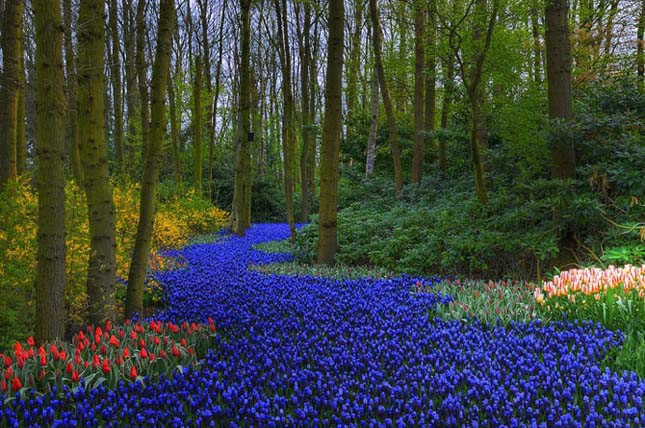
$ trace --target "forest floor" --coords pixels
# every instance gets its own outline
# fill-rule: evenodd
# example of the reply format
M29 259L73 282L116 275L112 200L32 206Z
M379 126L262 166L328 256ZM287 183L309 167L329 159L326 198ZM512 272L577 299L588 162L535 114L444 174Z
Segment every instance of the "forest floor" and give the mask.
M213 317L221 339L203 369L200 382L208 383L198 401L218 407L212 421L232 426L571 426L606 423L610 426L643 425L641 402L645 381L603 369L600 360L621 341L616 334L591 323L544 323L540 321L494 325L473 320L447 320L437 316L437 309L451 301L449 294L416 292L421 284L434 284L431 279L409 277L336 279L315 275L265 274L249 267L292 260L289 253L268 253L255 249L260 243L285 239L289 233L287 225L254 225L243 238L231 237L212 244L196 245L180 250L190 269L164 273L160 279L168 288L169 301L165 319L203 319Z

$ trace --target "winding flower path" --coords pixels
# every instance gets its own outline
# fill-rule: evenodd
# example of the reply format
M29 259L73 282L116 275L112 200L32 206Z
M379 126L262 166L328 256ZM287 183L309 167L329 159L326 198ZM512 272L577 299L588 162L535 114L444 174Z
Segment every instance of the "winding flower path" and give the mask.
M90 394L77 394L66 401L44 403L52 409L52 420L63 426L120 426L128 419L127 426L362 427L538 427L645 426L645 415L642 406L645 383L633 374L618 374L600 368L601 359L620 339L601 327L589 324L543 325L538 321L504 328L434 318L433 308L450 300L449 296L411 293L417 278L347 280L342 282L308 276L294 277L264 274L247 269L250 264L271 263L289 260L288 254L268 254L252 249L256 243L287 238L289 229L284 225L254 225L244 238L226 237L216 243L191 246L179 252L188 260L189 269L162 273L158 279L168 287L169 305L161 318L174 321L215 319L219 334L218 342L198 371L185 370L174 377L145 385L125 385L115 392L100 388Z

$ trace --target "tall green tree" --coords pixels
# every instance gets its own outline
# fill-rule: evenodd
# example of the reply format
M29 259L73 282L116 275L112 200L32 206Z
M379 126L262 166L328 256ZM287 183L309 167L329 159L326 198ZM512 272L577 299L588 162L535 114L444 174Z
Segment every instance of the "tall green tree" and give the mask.
M105 2L101 0L81 0L79 10L78 43L78 109L83 120L79 121L80 150L84 174L84 185L88 204L90 239L90 254L87 279L88 311L89 322L97 325L115 317L115 298L114 294L116 267L115 211L108 167L108 152L105 137L105 112L104 98L105 78L103 73L105 40Z
M36 99L38 115L38 141L36 145L36 177L38 189L38 204L37 263L35 279L35 337L38 342L63 337L65 328L64 323L65 262L66 256L65 229L65 184L64 165L65 111L66 107L63 56L62 48L63 38L63 26L60 1L52 0L32 0L36 39Z
M342 123L342 78L344 35L344 0L329 0L329 31L327 61L327 69L325 81L325 112L323 126L323 139L321 149L321 168L320 201L317 258L317 263L330 265L334 263L338 246L337 231L337 208L339 152Z
M235 179L233 202L233 208L231 214L231 228L234 233L240 236L244 236L246 231L250 226L251 206L251 150L249 138L250 124L251 94L250 57L250 14L251 0L241 0L241 52L239 98L240 106L238 124L238 136L236 152Z
M19 97L22 81L20 68L21 64L22 48L21 50L23 4L23 0L7 1L2 22L1 45L2 49L3 65L0 83L0 190L8 181L17 179L18 171L18 145L17 141L18 105Z
M163 138L166 126L165 93L169 71L173 30L176 21L174 0L160 0L160 14L158 25L156 51L152 72L151 89L151 121L149 145L145 153L138 226L133 255L128 278L128 285L126 297L125 313L126 317L130 317L137 313L141 313L143 306L143 294L147 265L147 261L151 246L156 194L160 165L163 158Z
M201 102L202 84L202 57L199 51L195 58L193 86L192 130L193 144L194 174L194 187L197 195L201 195L202 191L202 106Z

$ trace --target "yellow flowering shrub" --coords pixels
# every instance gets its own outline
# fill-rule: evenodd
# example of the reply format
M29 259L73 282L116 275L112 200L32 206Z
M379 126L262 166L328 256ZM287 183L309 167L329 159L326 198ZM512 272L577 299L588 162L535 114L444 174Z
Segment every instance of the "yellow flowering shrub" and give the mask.
M37 240L37 195L25 180L8 184L0 196L0 297L0 350L17 338L29 336L33 327L33 283L36 266ZM228 213L212 206L209 202L192 194L188 194L170 202L159 204L155 218L151 259L156 268L163 268L166 264L158 253L159 248L182 247L191 236L220 230L228 224ZM84 325L87 297L85 292L89 254L89 229L85 194L73 183L68 183L66 190L66 265L67 280L65 297L67 324ZM134 247L139 211L139 185L114 187L114 197L116 217L117 277L127 279L131 255ZM151 302L159 302L159 284L147 284L148 290L156 296Z

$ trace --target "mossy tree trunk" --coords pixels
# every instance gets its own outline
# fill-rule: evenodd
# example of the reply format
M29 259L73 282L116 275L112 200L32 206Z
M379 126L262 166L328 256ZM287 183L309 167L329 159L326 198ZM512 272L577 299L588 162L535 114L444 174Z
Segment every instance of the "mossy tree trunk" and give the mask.
M377 0L369 0L370 13L372 22L373 37L372 38L374 49L375 63L375 67L388 123L388 140L390 145L394 174L395 191L398 196L403 188L403 176L401 163L400 150L398 145L396 123L385 74L382 58L382 44L383 34L381 26Z
M202 191L202 107L201 103L202 69L202 57L200 52L196 54L194 67L193 92L192 124L193 149L194 171L194 188L197 195L201 195Z
M337 230L337 209L339 152L342 123L342 80L344 33L344 7L343 0L329 0L329 34L327 60L327 69L325 81L325 110L323 126L323 137L321 149L321 170L320 203L318 235L317 263L330 265L334 263L338 247Z
M16 180L18 173L17 119L19 95L22 81L20 68L22 51L21 46L23 0L13 0L6 3L2 24L1 42L3 63L0 85L0 191L8 181Z
M123 119L121 69L120 52L120 40L118 28L118 11L117 0L110 0L109 11L109 25L111 37L112 49L112 62L110 70L111 74L114 109L113 108L114 116L114 146L116 150L117 164L117 169L120 179L124 178L126 174L125 165L125 157L123 137Z
M434 149L436 140L435 135L436 93L436 19L436 4L434 0L430 0L430 4L427 11L427 20L425 28L426 45L425 68L425 99L424 126L426 134L426 144ZM439 158L444 157L443 161L445 162L445 152L443 153L439 150Z
M108 167L108 152L105 137L104 93L105 79L103 71L105 42L105 4L103 0L81 0L79 11L78 40L78 103L79 113L83 119L79 124L80 150L84 175L89 217L90 241L90 253L87 282L88 306L88 316L90 323L97 325L115 317L115 303L114 292L116 269L115 209Z
M290 239L294 242L296 237L295 220L295 204L294 199L295 177L295 154L296 138L294 125L295 119L295 108L292 90L292 72L290 43L288 30L287 9L287 4L286 0L276 0L275 3L277 22L278 44L278 49L282 74L282 88L283 104L282 131L284 170L285 200L286 200L287 221L290 229Z
M243 237L250 226L251 176L251 150L249 138L250 124L251 95L250 62L250 14L251 0L241 0L241 51L239 99L240 107L238 127L238 136L236 158L234 194L233 199L233 209L231 215L231 228L234 233Z
M570 121L573 117L573 113L571 89L571 62L568 21L568 0L547 0L545 11L546 34L545 32L547 72L549 117L553 120L559 120ZM552 166L552 177L564 179L575 177L575 155L573 141L558 139L553 142L551 150Z
M300 218L302 222L307 222L309 214L310 196L310 191L311 187L310 182L313 178L314 171L310 171L310 165L309 156L315 156L315 132L313 128L314 113L311 109L311 103L310 82L311 78L310 74L314 71L312 65L313 61L311 49L311 29L312 25L311 6L307 1L304 5L304 20L302 32L301 55L300 77L301 93L301 105L302 149L300 161L301 193L301 209Z
M139 0L137 5L136 16L136 62L138 90L140 101L141 139L141 162L145 164L147 156L146 152L149 142L150 114L149 98L147 74L148 69L145 56L146 28L145 16L146 0Z
M66 105L62 44L63 40L63 26L60 1L52 0L32 0L36 38L36 97L38 120L38 141L36 145L36 177L38 189L38 202L37 265L35 279L35 337L38 342L63 337L64 328L65 259L66 254L65 233L65 187L64 164L65 113Z
M80 148L78 114L78 82L76 66L76 57L73 48L72 33L73 35L72 0L63 0L64 40L65 65L66 69L66 96L68 108L66 118L66 134L67 148L73 177L80 189L84 188L84 177L80 154Z
M414 30L415 34L414 45L415 56L414 77L413 117L414 127L414 140L412 166L412 182L419 184L421 180L422 174L425 151L425 142L424 127L425 123L424 106L424 92L425 74L424 69L425 65L424 27L425 22L425 11L421 0L414 1Z
M163 138L166 126L165 93L169 71L173 30L175 25L175 9L173 0L161 0L155 58L152 71L151 90L151 116L150 139L144 162L139 218L134 250L128 278L125 313L126 317L131 317L136 313L141 313L143 309L143 292L146 273L148 255L151 247L156 194L160 165L163 158Z

